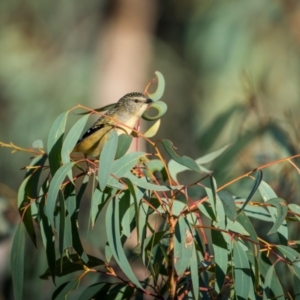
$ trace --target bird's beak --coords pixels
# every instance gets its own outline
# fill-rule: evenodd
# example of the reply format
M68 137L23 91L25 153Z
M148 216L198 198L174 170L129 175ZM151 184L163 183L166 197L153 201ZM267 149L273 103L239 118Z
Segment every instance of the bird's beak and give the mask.
M148 104L154 103L153 102L153 100L149 98L146 100L147 105Z

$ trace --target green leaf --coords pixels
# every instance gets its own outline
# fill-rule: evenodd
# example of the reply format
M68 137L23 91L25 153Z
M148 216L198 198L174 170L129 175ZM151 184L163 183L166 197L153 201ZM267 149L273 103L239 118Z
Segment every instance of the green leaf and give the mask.
M40 221L41 233L43 244L46 250L47 263L48 263L50 273L52 277L53 282L55 283L55 263L56 259L55 244L55 239L52 228L51 227L44 213L45 203L45 197L43 197L40 203Z
M161 121L159 118L144 134L145 137L150 138L156 135L157 132L160 126Z
M189 266L193 250L194 238L190 227L188 222L185 217L179 217L178 221L176 224L175 228L174 249L175 269L178 275L181 276Z
M61 161L61 152L63 141L63 137L64 135L67 118L69 111L66 112L61 114L54 122L51 128L48 136L47 147L49 161L50 171L51 169L51 174L54 175L57 169L59 169Z
M80 278L76 278L78 279L73 279L70 281L59 286L53 294L52 299L55 300L66 300L70 292L77 289L80 283Z
M294 297L293 299L296 300L300 300L300 279L296 276L295 275L293 279L294 295L293 293Z
M131 225L131 223L134 216L135 215L130 212L131 202L131 195L128 189L125 192L124 190L122 197L120 198L119 205L119 212L120 218L119 223L121 224L121 228L122 228L121 234L126 236L126 237L130 236L131 230L130 231ZM131 211L134 212L134 209Z
M148 205L145 203L141 202L139 206L138 207L138 217L137 221L138 235L138 240L141 244L141 248L144 249L145 247L147 232ZM143 261L145 261L145 257L146 253L144 252L143 251L142 256Z
M270 268L272 265L270 261L266 255L264 254L266 253L261 252L260 255L260 259L258 260L259 266L259 270L261 275L265 282L265 279L269 271L269 276L271 276L270 272ZM277 276L273 276L270 284L269 291L272 292L272 296L276 296L273 298L277 299L281 299L284 300L282 287L280 282ZM278 298L275 297L277 296Z
M178 181L177 177L179 173L186 171L191 171L191 169L186 167L187 166L182 165L175 161L176 160L171 159L168 164L168 168L171 175L173 179L177 180ZM201 172L206 173L211 173L211 171L207 170L207 169L200 165L198 165L199 168Z
M65 227L66 211L64 200L62 193L59 193L58 196L59 210L59 214L57 217L58 221L57 228L58 226L59 230L57 230L59 245L59 252L62 257L64 249L64 240L65 236L64 235L65 231Z
M275 299L283 300L287 298L284 297L284 294L280 284L278 286L278 280L279 282L275 269L275 265L271 265L266 274L264 282L263 297L264 300ZM276 289L274 289L274 286L276 286Z
M242 207L239 209L238 214L244 209L255 193L259 187L261 182L262 182L262 178L263 174L261 170L256 170L256 173L254 185L250 193L246 199Z
M122 229L122 235L123 233L126 237L130 237L131 233L131 223L133 220L135 216L135 209L134 205L131 205L126 208L125 209L121 223ZM120 211L121 213L121 210ZM121 214L122 216L122 213Z
M11 252L11 267L13 287L14 299L17 300L22 300L23 289L24 271L24 263L25 259L24 255L25 249L25 229L23 223L19 223L13 240Z
M299 263L300 259L300 254L296 251L290 247L282 245L277 245L276 247L290 262L295 263Z
M265 203L269 200L274 198L278 198L276 194L273 190L266 182L262 181L259 187L259 191ZM280 227L277 229L277 233L279 237L281 244L287 245L288 239L288 233L287 224L286 220L284 220ZM274 223L276 223L277 217L277 209L273 207L268 206L267 209Z
M227 145L218 150L210 153L204 156L197 159L196 162L200 165L205 164L212 161L222 154L230 145Z
M155 74L157 78L157 88L155 92L151 94L149 94L149 97L154 101L156 101L160 99L163 95L165 88L165 82L164 77L161 72L157 71L155 71Z
M271 290L272 292L271 286L272 288L272 281L274 277L277 277L275 271L274 265L272 265L269 269L266 275L264 283L264 294L263 298L264 300L271 299L272 297Z
M216 219L215 215L210 204L207 202L202 202L204 203L197 204L197 206L200 212L202 213L208 218L215 221Z
M65 249L72 248L73 246L72 238L72 234L71 217L76 209L76 198L75 189L74 185L70 184L66 186L65 191L65 207L67 211L65 217L64 235L63 248Z
M154 121L159 119L166 113L167 109L167 105L165 102L159 101L155 101L157 102L152 103L147 111L146 110L142 116L143 119L150 121ZM154 115L150 115L149 109L150 111L153 109L154 109L158 112Z
M86 263L77 255L79 254L70 254L68 257L64 256L55 261L55 275L59 277L65 276L72 273L85 270L85 266L92 268L104 265L104 262L98 258L95 257L90 255L87 255L88 259L88 263ZM52 275L51 274L49 268L39 277L42 279L48 279L48 277Z
M167 191L179 189L183 187L184 186L179 185L175 186L169 186L159 185L151 183L149 183L145 177L139 178L130 173L127 173L126 176L133 184L140 187L148 190L157 191Z
M191 277L193 289L192 288L194 298L192 299L198 300L199 298L199 281L198 266L196 249L194 243L193 244L192 251L192 255L190 261L190 265Z
M236 222L238 222L244 229L248 234L249 235L249 239L245 240L245 242L248 246L252 253L257 256L259 252L260 248L258 238L255 230L252 224L247 216L243 210L238 216ZM254 258L257 259L257 257Z
M173 160L182 165L190 169L191 170L198 172L200 172L200 169L198 165L194 160L189 157L185 156L180 157L174 150L174 148L172 142L168 140L164 139L161 140L163 146L168 154Z
M100 282L92 285L85 289L85 291L80 295L79 300L83 300L98 299L97 297L100 297L107 294L112 284L110 283L104 283Z
M46 155L42 155L34 158L30 163L30 167L26 173L25 178L19 188L18 193L18 208L27 232L29 235L34 245L36 246L36 235L33 223L32 213L32 209L30 203L33 200L38 198L38 191L37 189L41 173L47 157Z
M52 227L54 227L54 212L56 204L58 193L60 191L62 182L63 182L70 169L74 166L75 162L69 162L64 165L59 169L57 171L53 177L50 183L48 196L47 198L47 202L45 206L46 210L45 209L45 213L48 218L49 222Z
M233 243L233 256L234 266L235 290L237 299L248 299L248 297L250 289L250 282L252 282L251 273L251 272L247 256L244 250L241 246L239 242L234 240Z
M145 171L144 169L144 173L146 177L151 177L154 172L160 172L161 175L163 180L167 180L168 178L167 173L165 169L165 167L161 160L157 159L152 159L146 162L145 161L146 169Z
M241 214L243 211L249 217L255 218L262 221L272 222L272 219L265 207L254 205L249 205L243 209L239 214ZM235 201L242 202L246 201L245 200L245 199L236 198ZM242 207L244 203L242 204L236 203L237 207ZM240 209L239 210L240 212Z
M121 283L122 284L113 285L112 287L106 295L105 298L105 300L118 300L133 299L133 294L135 290L136 289L132 287ZM134 297L134 299L138 300L139 299L139 295L136 296L138 297Z
M106 227L106 233L110 248L115 259L119 266L129 279L138 287L142 289L142 287L135 274L134 274L123 249L121 241L119 217L119 200L117 197L113 197L109 203L107 207L106 218L105 217Z
M226 241L224 238L223 233L219 231L212 228L211 231L212 243L214 254L214 258L216 266L215 275L216 277L215 288L218 293L220 292L223 286L226 274L227 274L228 256L228 246Z
M61 156L63 164L70 162L70 154L73 150L76 144L79 139L88 119L90 115L86 115L78 120L70 130L67 135L63 142L61 153Z
M222 203L224 208L225 214L230 220L235 221L237 217L237 213L236 209L235 202L232 196L229 192L225 191L221 191L217 193Z
M294 212L295 213L294 216L299 222L300 220L300 206L296 204L292 203L290 204L288 204L288 208L292 211L290 212Z
M104 190L111 172L115 156L117 150L118 142L118 136L115 130L111 130L108 134L108 139L104 145L102 150L100 154L99 164L98 175L100 190Z
M91 203L90 216L92 229L94 227L96 220L96 218L99 213L99 205L103 203L105 203L105 194L98 189L95 189L93 194L91 198Z
M114 161L113 164L111 171L111 173L114 176L110 176L107 182L107 185L117 188L121 188L119 189L125 188L125 185L119 182L118 179L127 175L127 173L130 173L130 171L137 163L140 157L144 156L145 152L131 152L133 153L129 153L122 157Z
M239 233L241 235L245 236L249 236L249 234L245 229L240 223L235 221L236 222L234 222L229 219L227 219L226 222L226 230L233 231L231 232Z
M281 198L274 198L267 201L267 203L269 203L273 205L277 208L277 217L272 228L271 229L268 233L268 235L271 234L276 233L278 229L282 224L285 220L288 210L287 204L285 200Z
M132 135L122 134L118 136L118 145L116 155L115 154L115 159L118 159L125 155L129 148L132 142L133 137Z
M132 207L129 209L134 211L134 215L136 220L136 228L138 236L138 241L139 239L139 227L138 223L139 217L139 210L138 208L140 199L143 197L144 193L144 191L142 191L138 188L135 188L130 180L126 178L123 178L123 179L127 186L130 193L130 197L132 197L133 201L133 207ZM132 214L131 213L131 212L132 211L126 213ZM138 195L138 199L137 197Z

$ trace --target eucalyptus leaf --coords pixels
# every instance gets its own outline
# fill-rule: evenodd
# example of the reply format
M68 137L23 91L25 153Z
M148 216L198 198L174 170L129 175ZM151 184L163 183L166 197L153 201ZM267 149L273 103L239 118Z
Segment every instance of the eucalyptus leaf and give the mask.
M175 152L174 147L171 141L164 139L160 141L162 142L162 144L164 147L169 156L175 161L180 164L190 169L191 170L198 172L200 172L200 169L196 162L192 159L190 157L184 156L181 157Z
M100 154L99 165L98 174L99 184L100 190L104 190L106 186L107 182L112 170L113 164L117 149L118 145L118 136L115 130L111 130L108 134L108 138Z
M51 174L54 175L57 169L59 169L61 161L61 151L63 143L63 138L65 130L66 123L69 111L66 111L68 112L63 113L57 117L57 118L53 124L48 135L47 148L49 163Z
M119 266L130 280L138 287L142 289L143 288L138 280L131 267L127 257L126 256L121 242L121 238L119 220L119 205L117 197L113 197L109 203L107 209L105 220L106 226L106 233L110 248L115 259Z
M23 298L23 293L24 273L24 269L25 247L25 228L24 226L21 222L18 226L13 240L11 252L11 265L12 275L13 287L14 299L18 300L22 300Z
M164 77L161 72L157 71L155 71L155 74L157 78L157 88L155 92L151 94L149 94L149 97L154 101L156 101L160 99L163 95L165 88L165 81Z
M57 197L58 194L61 189L61 185L64 180L70 169L74 166L75 162L69 162L64 165L59 169L57 171L53 177L50 183L48 195L47 200L45 207L46 208L45 213L48 218L49 222L52 227L54 227L54 210L56 205Z
M215 288L218 293L220 292L224 284L225 277L227 273L228 263L228 246L226 240L225 240L222 232L217 230L212 227L211 233L212 241L212 245L214 253L214 259L216 266L215 274L216 278L215 284Z
M63 164L70 162L70 153L71 153L80 137L80 136L89 117L89 115L86 115L78 120L73 126L70 130L66 136L66 138L64 139L61 151L61 157ZM69 176L70 180L72 177Z
M273 226L268 233L269 234L276 233L277 231L285 220L288 210L287 204L285 200L281 198L274 198L269 200L266 202L273 205L277 208L277 212L275 221Z
M250 275L251 273L249 264L248 259L245 252L243 248L241 247L240 242L234 240L233 243L233 255L234 267L235 289L237 299L248 299L249 292L251 287L252 279Z

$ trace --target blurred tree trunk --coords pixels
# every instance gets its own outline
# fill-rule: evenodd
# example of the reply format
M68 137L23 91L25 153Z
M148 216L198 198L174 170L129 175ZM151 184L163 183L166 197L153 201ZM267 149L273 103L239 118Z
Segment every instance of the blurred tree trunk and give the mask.
M157 18L157 1L123 0L116 0L112 2L111 12L109 15L104 29L99 38L99 44L97 52L97 59L95 79L95 94L93 98L93 107L100 107L115 102L127 93L136 91L142 93L148 80L152 78L149 74L149 67L152 55L153 45L152 41L153 37L153 31L155 27ZM144 148L144 142L140 139L140 147Z

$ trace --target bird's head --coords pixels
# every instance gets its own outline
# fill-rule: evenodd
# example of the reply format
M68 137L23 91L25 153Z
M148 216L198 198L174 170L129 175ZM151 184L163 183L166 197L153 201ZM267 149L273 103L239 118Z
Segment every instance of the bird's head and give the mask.
M124 108L128 112L131 114L138 115L136 116L141 116L148 107L149 105L153 103L153 100L149 99L147 96L142 93L135 92L133 93L129 93L124 96L118 101L117 106Z

